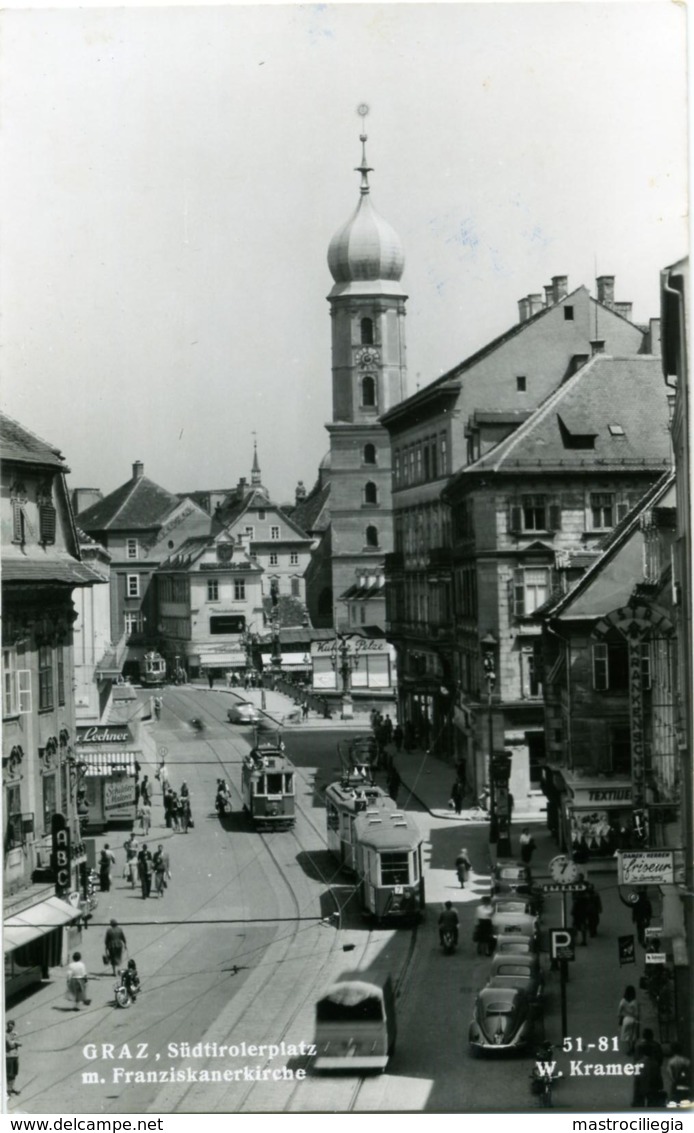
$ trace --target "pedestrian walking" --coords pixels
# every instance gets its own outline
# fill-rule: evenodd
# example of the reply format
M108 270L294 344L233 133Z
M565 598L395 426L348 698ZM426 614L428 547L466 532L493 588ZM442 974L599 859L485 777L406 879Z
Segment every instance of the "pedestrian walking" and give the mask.
M148 776L145 774L140 785L140 800L146 804L151 805L152 798L151 787Z
M309 714L309 706L308 699L304 699L302 706L302 719L307 721Z
M692 1096L691 1081L691 1061L683 1055L681 1044L677 1041L673 1041L670 1045L670 1054L663 1068L663 1079L667 1102L678 1103L684 1101L690 1101Z
M212 670L208 670L207 675L208 682L210 690L213 688L214 682L214 676Z
M165 826L170 829L172 825L172 813L171 811L174 793L169 783L167 784L163 798L164 816Z
M114 978L122 963L123 954L127 947L127 941L123 930L119 925L116 919L111 919L109 927L106 931L104 942L104 962L112 965Z
M105 844L100 853L99 864L99 879L101 891L109 891L111 882L111 868L116 862L115 856L111 850L109 844Z
M640 889L637 899L632 910L632 920L636 926L639 943L645 948L645 929L650 926L652 915L652 906L645 889Z
M590 935L592 938L596 937L602 911L602 903L600 895L592 883L589 883L585 897L586 905L586 918Z
M148 836L151 825L151 807L149 803L141 799L137 811L137 817L141 827L141 832L144 836Z
M190 797L187 795L180 798L180 813L179 820L182 831L187 834L189 829L194 826L191 807Z
M157 849L153 857L153 868L155 885L155 889L158 897L163 897L167 887L168 881L171 878L169 854L164 851L163 845L160 844Z
M463 786L457 777L451 789L451 801L457 815L461 814L464 797L464 791Z
M74 1004L73 1010L78 1011L82 1002L87 1006L92 1002L87 997L87 985L88 981L87 970L79 951L72 954L72 960L67 969L67 999Z
M402 750L404 735L403 730L400 724L398 724L394 727L393 734L393 740L398 753Z
M522 831L519 840L520 854L522 862L529 865L531 862L533 854L536 848L536 845L527 825Z
M126 856L123 871L123 879L130 882L133 887L136 880L136 875L137 855L139 847L133 832L123 845Z
M15 1082L19 1073L19 1056L18 1052L21 1045L15 1031L15 1024L14 1020L8 1020L6 1024L6 1071L7 1091L8 1095L17 1095L21 1092L15 1088Z
M158 697L154 697L154 712L156 720L159 721L161 716L162 704L162 698L157 696Z
M156 773L156 777L159 781L162 791L162 797L166 792L169 783L169 773L164 759L162 759Z
M630 1055L634 1053L639 1031L640 1010L635 987L627 984L618 1008L618 1023L620 1030L620 1047L623 1053Z
M651 1029L645 1029L643 1038L637 1042L635 1050L635 1059L641 1066L640 1073L634 1077L632 1101L632 1107L641 1107L652 1108L661 1106L664 1101L663 1081L661 1068L662 1056L662 1048L652 1039L653 1033ZM650 1033L651 1039L646 1038Z
M585 891L574 892L572 906L572 922L575 937L581 935L580 945L587 946L588 924L588 910Z
M466 849L462 848L456 858L456 871L461 888L464 888L469 878L470 873L472 869L472 864Z
M174 831L178 831L180 827L180 800L177 793L173 792L171 799L170 806L171 824Z
M151 893L153 866L152 854L144 843L138 855L138 873L141 885L143 899L148 898Z
M396 767L393 765L388 778L388 793L394 803L397 803L397 798L401 783L401 779Z

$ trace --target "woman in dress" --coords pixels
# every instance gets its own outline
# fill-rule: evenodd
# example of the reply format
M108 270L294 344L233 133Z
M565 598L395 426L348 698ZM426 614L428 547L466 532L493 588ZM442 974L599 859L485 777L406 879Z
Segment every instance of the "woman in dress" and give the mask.
M87 984L88 980L86 967L82 960L81 952L75 952L72 957L72 962L68 965L67 974L67 998L76 1005L72 1009L79 1011L82 1001L87 1005L91 1002L87 997Z
M619 1004L618 1013L618 1022L620 1029L620 1046L624 1054L630 1055L634 1054L639 1031L639 1006L635 989L633 985L628 985L625 989L624 994Z
M18 1052L20 1045L15 1030L15 1024L14 1020L8 1020L6 1024L6 1069L7 1091L8 1095L18 1095L19 1091L15 1087L15 1081L19 1072L19 1057Z

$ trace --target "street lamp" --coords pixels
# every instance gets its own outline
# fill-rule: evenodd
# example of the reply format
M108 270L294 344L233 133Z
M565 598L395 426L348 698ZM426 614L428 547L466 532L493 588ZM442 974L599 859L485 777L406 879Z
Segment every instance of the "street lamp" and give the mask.
M492 699L496 681L496 666L495 651L498 643L491 631L482 639L483 655L483 668L487 691L488 721L488 771L490 822L489 839L490 844L497 844L499 835L496 808L494 772L493 765L493 728Z

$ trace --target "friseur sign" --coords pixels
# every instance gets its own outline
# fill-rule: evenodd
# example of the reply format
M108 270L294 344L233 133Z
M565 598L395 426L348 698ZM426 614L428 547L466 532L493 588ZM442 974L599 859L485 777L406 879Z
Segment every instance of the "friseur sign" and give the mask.
M659 884L674 884L674 859L672 850L644 850L642 851L620 851L618 858L618 879L620 885Z

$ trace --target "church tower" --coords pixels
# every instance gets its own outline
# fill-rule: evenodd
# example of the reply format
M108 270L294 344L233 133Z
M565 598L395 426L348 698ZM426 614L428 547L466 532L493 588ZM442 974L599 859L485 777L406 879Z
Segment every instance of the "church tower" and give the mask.
M367 134L361 133L360 196L355 212L329 243L328 265L335 284L328 297L332 323L332 361L333 421L326 426L330 436L329 464L333 602L338 629L357 628L362 624L385 627L384 554L392 550L391 460L389 437L378 418L406 396L405 295L400 282L404 267L404 255L399 236L372 206L366 150Z

